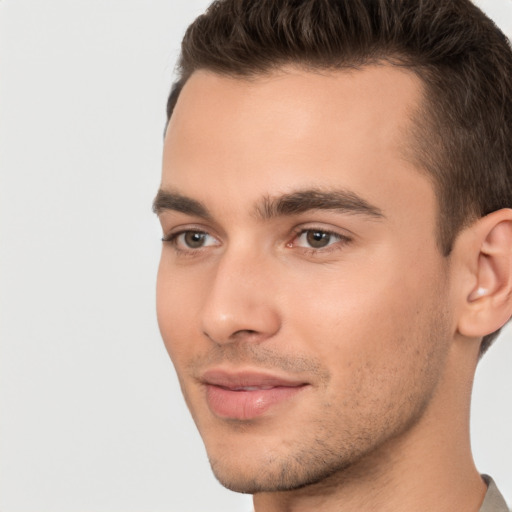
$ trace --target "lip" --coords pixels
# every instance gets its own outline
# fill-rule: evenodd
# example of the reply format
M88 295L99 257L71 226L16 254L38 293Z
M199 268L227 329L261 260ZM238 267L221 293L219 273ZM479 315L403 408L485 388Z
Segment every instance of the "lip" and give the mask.
M202 376L201 381L205 386L207 404L213 414L223 419L244 420L254 419L264 414L271 409L288 402L309 385L307 382L274 375L263 372L244 371L230 372L219 370L208 370Z

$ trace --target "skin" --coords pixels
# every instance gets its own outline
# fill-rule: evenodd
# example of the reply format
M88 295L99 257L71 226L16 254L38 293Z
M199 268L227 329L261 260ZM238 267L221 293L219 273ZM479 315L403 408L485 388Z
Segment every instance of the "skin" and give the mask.
M461 334L461 318L467 318L467 298L478 285L478 263L463 261L470 245L478 252L484 228L463 233L449 259L442 256L436 243L437 202L431 181L406 157L413 114L423 98L421 83L410 73L385 65L349 72L316 73L289 68L247 81L196 71L182 91L165 138L161 195L157 208L164 235L157 289L157 315L162 336L178 375L184 396L203 439L215 475L227 488L255 494L255 511L457 510L478 511L486 489L474 466L469 445L469 404L480 339L475 314L467 321L469 336ZM224 371L259 371L304 383L302 390L253 419L232 420L215 413L208 403L202 375L212 368ZM312 209L296 213L273 208L280 197L301 191L343 192L374 208ZM311 247L313 232L323 233L324 247Z

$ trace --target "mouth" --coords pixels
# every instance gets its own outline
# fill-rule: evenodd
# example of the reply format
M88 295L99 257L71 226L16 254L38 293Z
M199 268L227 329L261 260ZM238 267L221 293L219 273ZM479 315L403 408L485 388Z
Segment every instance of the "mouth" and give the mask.
M251 420L263 415L269 411L292 401L294 397L304 390L309 384L303 381L284 378L264 373L246 372L237 372L233 373L217 370L211 370L204 373L201 380L206 390L206 400L209 408L214 415L222 419L243 420Z

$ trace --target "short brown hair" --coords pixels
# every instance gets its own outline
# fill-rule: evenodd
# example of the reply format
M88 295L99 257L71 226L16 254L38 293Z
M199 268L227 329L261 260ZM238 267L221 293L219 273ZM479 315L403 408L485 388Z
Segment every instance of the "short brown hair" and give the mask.
M414 149L415 159L433 180L439 204L438 243L444 255L450 255L456 235L474 220L501 208L512 206L512 50L506 37L486 15L468 0L216 0L188 29L183 39L178 80L174 83L167 103L167 115L169 119L183 87L193 72L202 69L225 75L243 78L266 73L289 64L317 70L356 68L369 64L385 62L408 69L420 77L425 87L424 103L415 118ZM485 352L497 333L493 333L483 338L481 353Z

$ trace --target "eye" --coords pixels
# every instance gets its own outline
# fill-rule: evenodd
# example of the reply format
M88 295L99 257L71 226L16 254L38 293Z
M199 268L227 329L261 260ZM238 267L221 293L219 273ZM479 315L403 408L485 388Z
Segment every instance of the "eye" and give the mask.
M288 244L289 247L300 247L310 249L322 249L343 241L347 242L351 239L343 235L326 230L320 229L312 228L310 229L304 229L299 232L293 241Z
M327 246L331 243L331 239L333 238L331 234L326 232L315 230L309 230L302 234L302 236L310 247L315 248L322 248Z
M175 246L177 250L181 250L185 251L190 250L195 250L210 246L219 245L217 239L205 232L192 230L187 230L171 234L170 236L163 238L163 242L170 242Z

